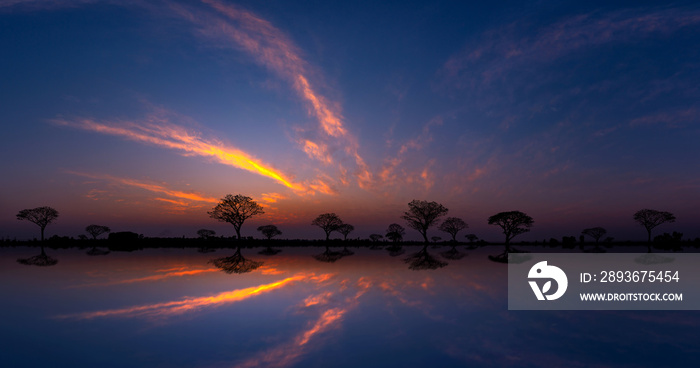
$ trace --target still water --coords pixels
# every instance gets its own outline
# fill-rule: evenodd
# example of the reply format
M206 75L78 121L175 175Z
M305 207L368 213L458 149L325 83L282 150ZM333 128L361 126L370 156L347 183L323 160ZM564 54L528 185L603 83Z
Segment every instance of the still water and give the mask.
M592 366L649 367L695 365L700 354L700 313L693 311L507 311L507 265L491 262L486 255L499 253L495 248L464 250L462 259L446 259L440 255L450 248L427 249L434 259L448 264L436 270L404 263L404 259L421 248L405 247L404 252L350 248L354 254L340 258L324 253L324 248L287 248L275 255L258 254L261 249L223 250L203 254L193 249L156 249L91 256L81 249L46 250L46 254L59 262L52 266L40 267L16 262L40 254L38 248L0 248L0 366L7 367L466 367L497 366L530 367L551 366L584 367Z

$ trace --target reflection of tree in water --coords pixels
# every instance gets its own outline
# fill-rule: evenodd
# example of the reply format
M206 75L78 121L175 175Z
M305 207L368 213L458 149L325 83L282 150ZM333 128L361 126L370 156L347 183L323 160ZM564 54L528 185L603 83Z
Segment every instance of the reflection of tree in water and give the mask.
M255 261L247 259L242 256L240 251L240 247L238 247L235 254L233 256L214 259L210 261L213 265L229 274L234 273L245 273L250 272L260 267L264 263L260 261Z
M636 263L647 265L667 263L673 262L674 258L670 257L666 257L658 254L651 253L647 253L634 259Z
M347 246L344 246L343 250L340 253L344 256L349 256L354 254L354 252L353 252L348 249L347 250Z
M496 256L489 255L488 257L490 261L501 263L505 263L518 264L529 260L533 257L525 251L519 251L511 248L511 251L502 253Z
M456 243L453 243L452 248L449 250L441 253L441 256L447 259L454 260L458 260L464 257L466 254L456 249Z
M323 253L316 255L312 256L317 260L323 262L332 263L336 261L345 256L342 252L335 252L330 250L328 246L326 246L325 250Z
M393 244L386 248L386 249L389 253L390 256L395 257L401 255L405 253L405 251L401 245L395 244Z
M109 250L105 250L97 249L96 247L92 247L91 249L86 252L86 254L91 256L106 255L110 253L110 251Z
M41 255L34 256L27 258L23 258L17 259L17 262L24 265L47 266L53 266L57 264L58 260L49 256L45 253L43 245L41 247Z
M439 260L430 255L427 250L427 243L422 249L422 250L404 259L405 262L409 264L409 269L414 270L418 270L437 269L446 266L448 263Z
M267 247L259 252L258 253L258 254L270 256L275 255L281 252L283 250L279 249L275 249L269 246L267 246Z

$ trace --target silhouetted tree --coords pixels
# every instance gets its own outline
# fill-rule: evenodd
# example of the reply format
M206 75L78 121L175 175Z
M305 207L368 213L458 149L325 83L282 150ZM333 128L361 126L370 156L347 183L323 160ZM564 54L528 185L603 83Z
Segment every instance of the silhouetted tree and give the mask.
M283 233L274 225L262 225L264 226L260 226L256 229L259 231L269 240L275 236L280 235Z
M400 225L395 223L391 223L387 229L386 236L389 239L394 242L399 242L403 240L403 235L405 235L405 229Z
M16 216L18 220L26 220L36 224L40 227L41 231L41 240L44 241L44 231L47 225L53 222L59 215L58 211L51 207L44 206L31 209L25 209L20 211Z
M237 237L240 241L241 238L240 229L245 220L259 214L264 214L263 208L250 197L239 195L234 196L228 193L212 211L208 212L211 218L213 218L223 222L227 222L233 225L236 231Z
M111 231L110 227L92 224L90 225L86 226L85 231L92 236L95 241L97 237L102 234L111 232Z
M212 237L216 235L216 233L214 230L204 229L200 229L196 232L200 239L207 239Z
M353 230L354 232L354 226L352 225L343 223L338 227L337 231L343 235L345 241L346 239L347 241L347 237Z
M334 213L325 213L320 215L311 222L311 225L317 226L321 228L325 232L326 236L326 240L329 240L329 236L333 231L337 231L339 227L343 224L342 220Z
M428 243L427 230L436 223L439 218L447 213L449 210L442 205L435 202L430 202L418 200L413 200L408 204L409 209L401 218L405 220L408 226L420 232L424 239L424 243Z
M435 236L431 237L431 240L435 243L436 243L443 239L442 238L438 236ZM436 247L438 247L437 245Z
M237 274L250 272L260 267L264 262L259 261L255 261L247 259L241 255L241 250L239 246L234 255L229 257L225 257L214 259L210 261L213 265L227 273L237 273Z
M596 244L598 244L600 238L606 234L607 230L601 227L596 227L592 228L588 228L583 230L582 233L583 235L587 235L591 237L595 240Z
M458 232L469 227L462 219L454 217L448 217L439 225L438 229L451 235L453 242L456 242L456 236Z
M257 230L261 232L267 239L267 240L271 240L272 237L283 234L275 225L264 225L258 227ZM274 249L268 244L266 248L257 253L267 255L274 255L282 251L279 249Z
M509 243L512 238L520 234L531 231L529 228L533 226L534 221L531 217L520 211L510 211L506 212L501 212L489 217L488 222L489 225L496 225L502 228L505 238L505 245L506 249L504 253L506 260L507 258L507 254L510 250Z
M652 236L651 238L652 229L664 223L671 223L675 222L676 218L672 213L663 211L659 211L650 209L643 209L638 211L633 215L633 219L641 225L647 230L648 234L648 243L651 243Z
M379 234L372 234L368 237L374 242L377 242L383 238L383 236Z

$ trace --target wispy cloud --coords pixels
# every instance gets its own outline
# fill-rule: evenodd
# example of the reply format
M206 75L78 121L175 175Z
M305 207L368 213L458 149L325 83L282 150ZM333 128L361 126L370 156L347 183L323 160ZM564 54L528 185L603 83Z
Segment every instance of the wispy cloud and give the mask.
M342 115L340 104L332 102L318 91L311 81L311 77L316 75L303 57L299 49L286 34L264 19L251 12L236 6L216 0L201 0L213 9L214 13L188 8L176 3L170 3L170 8L173 12L197 27L199 34L211 41L217 42L218 46L242 49L254 57L258 62L289 82L294 91L308 106L309 114L318 121L320 130L311 132L305 132L305 138L296 139L308 156L324 163L336 165L341 172L347 168L334 156L342 152L355 162L353 173L361 187L367 186L373 178L369 167L359 153L359 145L356 137L349 132ZM333 145L340 149L328 149Z
M667 9L665 10L635 10L621 11L605 14L593 13L574 16L541 28L531 37L524 37L521 28L530 26L524 22L511 24L503 28L487 32L484 36L485 40L476 46L470 45L461 53L449 59L445 64L441 72L446 82L455 80L458 87L467 87L489 82L504 75L523 63L530 62L549 62L578 50L618 42L627 42L643 38L655 33L666 34L676 31L684 27L700 24L700 11L693 9ZM466 79L467 74L472 77Z
M151 115L143 121L99 121L87 118L79 119L55 119L51 121L59 125L68 126L126 138L131 140L177 150L185 155L211 158L222 164L249 171L259 175L271 178L289 188L302 193L309 192L309 188L300 183L296 183L270 165L239 149L215 139L207 139L202 137L200 133L193 131L172 123L164 116Z
M116 184L139 188L148 191L167 195L176 198L183 199L189 201L194 201L210 203L217 203L218 199L212 197L208 197L196 192L190 191L188 192L171 189L163 185L141 181L129 178L122 178L110 175L102 174L95 174L72 171L67 171L68 173L81 176L105 181ZM171 199L163 198L154 198L157 200L165 201L177 204L185 205L188 203Z
M661 124L671 128L675 128L684 126L690 123L696 123L700 122L700 111L694 107L686 109L673 111L655 113L650 115L635 118L631 120L629 124L631 127L646 126Z

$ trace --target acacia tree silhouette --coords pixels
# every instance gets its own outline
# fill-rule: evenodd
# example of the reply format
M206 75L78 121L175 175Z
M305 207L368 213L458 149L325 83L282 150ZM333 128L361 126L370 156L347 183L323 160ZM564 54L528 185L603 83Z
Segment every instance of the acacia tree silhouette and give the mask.
M505 236L505 251L501 255L493 257L490 256L491 259L503 262L507 261L508 254L511 250L509 246L510 240L517 235L530 231L529 228L533 226L534 221L531 217L520 211L510 211L506 212L501 212L491 216L488 219L488 225L496 225L501 227Z
M675 222L676 218L672 213L663 211L659 211L650 209L643 209L638 211L633 215L633 219L639 223L640 225L644 226L648 233L648 242L651 242L651 237L652 229L662 224L667 222L671 223Z
M343 223L338 227L337 231L343 235L345 241L346 239L347 241L347 237L353 230L354 232L354 226L349 224Z
M587 235L591 237L595 240L596 244L598 244L600 238L606 234L607 230L601 227L595 227L593 228L589 228L582 230L582 235Z
M204 229L200 229L196 232L200 239L207 239L212 237L216 235L216 233L214 230Z
M400 242L403 240L403 235L405 235L405 229L401 225L396 223L391 223L388 227L386 231L386 238L390 239L391 241L395 243Z
M44 233L46 226L54 221L59 215L58 211L51 207L44 206L31 209L26 209L19 211L16 216L18 220L26 220L36 224L40 227L41 231L41 241L44 242ZM42 254L43 252L43 245L42 247Z
M259 214L264 214L263 208L250 197L239 195L234 195L228 194L214 207L212 211L206 212L213 218L223 222L227 222L233 225L236 231L237 237L240 241L241 237L240 229L245 220Z
M648 234L648 252L651 252L651 237L652 229L664 223L671 223L675 222L676 218L672 213L663 211L659 211L651 209L643 209L638 211L633 215L633 219L641 225L647 230Z
M326 239L328 242L330 234L334 231L337 231L343 223L341 219L334 213L325 213L320 215L311 222L311 225L318 226L326 233Z
M93 224L86 226L85 231L93 237L93 240L96 240L98 236L102 234L111 232L111 231L110 227L98 225L94 224Z
M456 236L458 232L469 227L462 219L455 217L448 217L439 225L438 229L451 235L453 242L457 242L456 240Z
M283 233L274 225L264 225L259 227L258 226L257 231L259 231L269 240L274 237L278 235L281 235Z
M448 209L439 203L420 200L413 200L408 204L409 210L403 213L405 214L400 217L405 220L408 226L418 231L423 236L425 244L429 243L427 235L427 230L434 225L437 220L448 212Z
M275 225L264 225L258 227L257 230L261 232L267 239L269 241L275 236L283 234ZM268 255L274 255L282 251L281 250L272 248L268 242L267 247L263 250L259 252L259 254Z

